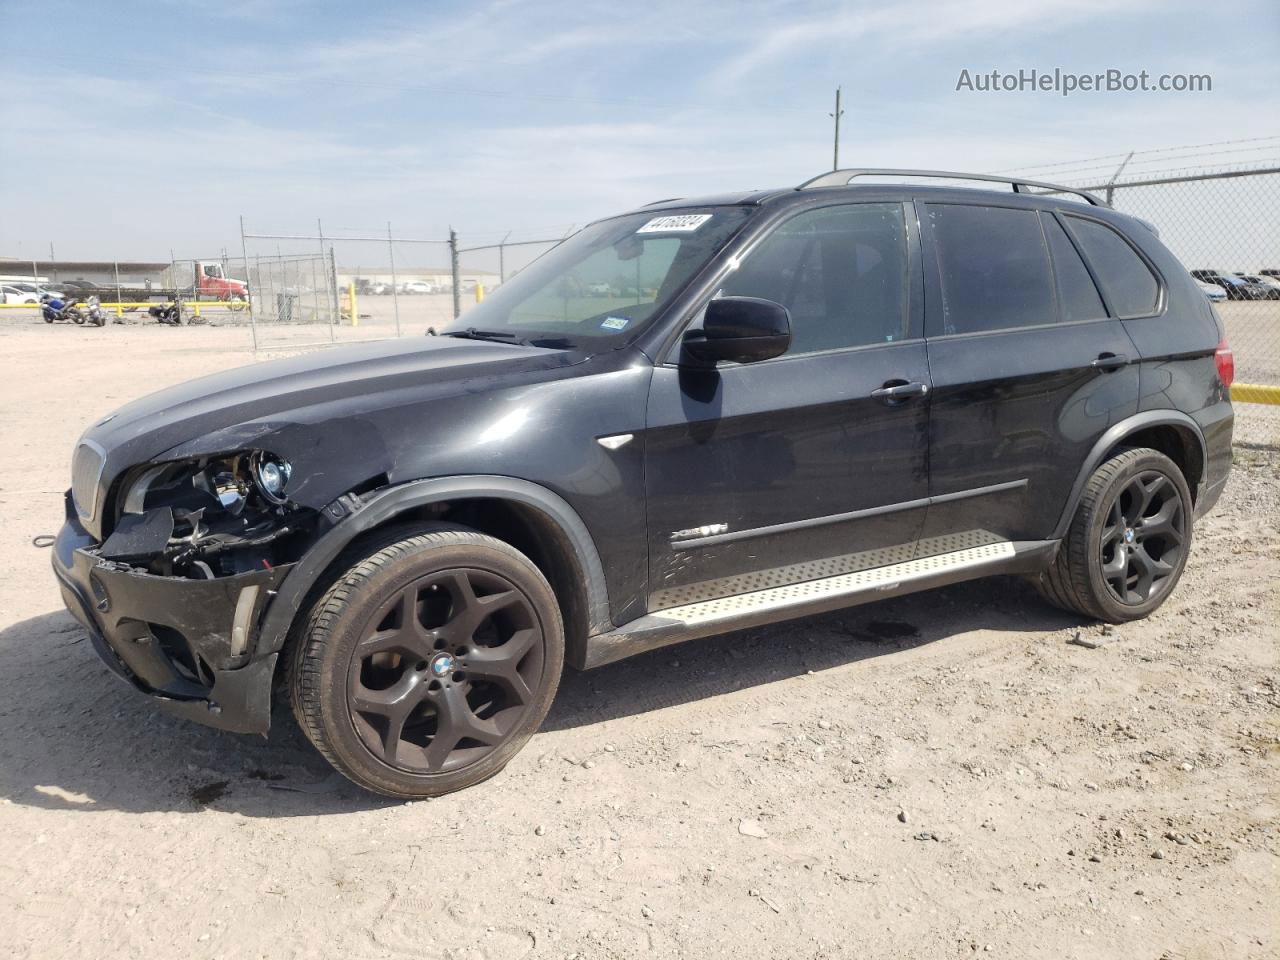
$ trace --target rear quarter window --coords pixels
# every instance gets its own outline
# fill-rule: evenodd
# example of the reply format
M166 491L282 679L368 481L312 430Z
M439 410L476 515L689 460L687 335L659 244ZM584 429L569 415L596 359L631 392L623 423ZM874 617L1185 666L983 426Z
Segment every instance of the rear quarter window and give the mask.
M1060 315L1063 322L1074 322L1105 318L1107 314L1102 299L1094 282L1078 252L1063 228L1052 214L1044 212L1041 216L1051 253L1057 286Z
M1114 229L1099 222L1068 215L1066 219L1090 264L1115 314L1121 318L1147 316L1157 311L1161 284L1150 268L1129 243Z

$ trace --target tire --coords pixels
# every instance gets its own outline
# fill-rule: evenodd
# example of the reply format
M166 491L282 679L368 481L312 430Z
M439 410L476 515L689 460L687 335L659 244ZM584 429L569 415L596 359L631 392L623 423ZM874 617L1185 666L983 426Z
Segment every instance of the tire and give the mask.
M1165 455L1148 448L1126 449L1102 464L1090 477L1052 566L1035 581L1042 596L1055 606L1104 622L1121 623L1143 618L1155 611L1172 592L1182 574L1192 542L1193 505L1187 481L1176 464Z
M545 577L528 558L501 540L464 528L433 527L415 532L403 528L369 547L370 553L343 573L314 605L292 651L288 684L294 714L309 739L337 770L365 789L396 798L430 798L468 787L498 773L540 726L556 693L565 657L561 610Z

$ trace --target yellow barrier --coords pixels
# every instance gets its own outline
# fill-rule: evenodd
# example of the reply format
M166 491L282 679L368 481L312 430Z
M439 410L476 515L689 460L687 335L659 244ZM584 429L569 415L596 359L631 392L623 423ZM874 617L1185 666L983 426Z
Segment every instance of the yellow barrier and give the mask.
M475 302L478 303L483 302L485 295L485 290L483 284L477 283L474 290L475 296Z
M1231 399L1235 402L1280 405L1280 386L1260 385L1235 383L1231 388Z
M349 298L349 307L351 319L351 324L353 327L358 326L357 297L356 284L354 280L350 282L348 290Z

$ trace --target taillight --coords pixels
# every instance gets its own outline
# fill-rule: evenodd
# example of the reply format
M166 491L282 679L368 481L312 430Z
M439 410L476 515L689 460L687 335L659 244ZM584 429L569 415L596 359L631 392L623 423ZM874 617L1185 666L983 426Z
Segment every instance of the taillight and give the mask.
M1217 346L1215 353L1215 359L1218 376L1224 387L1230 388L1234 379L1234 361L1233 352L1224 336Z

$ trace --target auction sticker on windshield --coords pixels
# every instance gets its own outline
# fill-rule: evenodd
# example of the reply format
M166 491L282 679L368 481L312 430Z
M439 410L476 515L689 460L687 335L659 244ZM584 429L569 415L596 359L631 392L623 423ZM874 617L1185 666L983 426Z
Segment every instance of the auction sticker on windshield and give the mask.
M672 215L653 218L635 231L638 234L665 232L693 232L706 222L712 218L711 214Z

